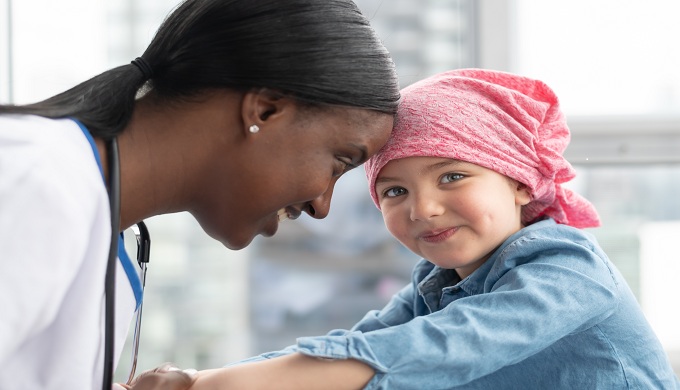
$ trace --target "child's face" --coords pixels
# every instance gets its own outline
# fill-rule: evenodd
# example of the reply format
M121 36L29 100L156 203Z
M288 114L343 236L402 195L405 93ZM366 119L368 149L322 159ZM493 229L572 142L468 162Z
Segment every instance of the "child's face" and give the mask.
M380 172L376 181L376 189L387 228L398 240L412 251L440 267L457 270L461 278L465 278L481 265L508 237L521 229L521 207L530 201L530 195L524 186L501 174L474 164L446 158L430 157L411 157L390 161Z

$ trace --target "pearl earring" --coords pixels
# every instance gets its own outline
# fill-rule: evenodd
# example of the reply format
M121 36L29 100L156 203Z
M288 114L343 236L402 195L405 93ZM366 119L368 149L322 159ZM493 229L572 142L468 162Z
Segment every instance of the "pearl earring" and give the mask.
M249 130L249 132L254 134L255 133L259 132L260 129L259 128L257 125L254 124L250 126L248 130Z

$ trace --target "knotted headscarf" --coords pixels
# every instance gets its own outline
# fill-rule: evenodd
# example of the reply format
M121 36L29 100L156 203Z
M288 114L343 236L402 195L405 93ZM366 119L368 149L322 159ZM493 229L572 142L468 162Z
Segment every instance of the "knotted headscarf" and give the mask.
M365 164L370 193L376 205L380 208L375 186L377 175L389 161L406 157L421 156L449 158L469 162L495 171L526 185L533 200L522 208L522 222L528 224L547 216L559 223L581 228L600 226L599 217L593 205L584 198L560 185L575 177L575 171L562 154L570 140L570 133L555 93L543 82L508 73L479 69L460 69L437 74L404 88L392 134L386 145Z

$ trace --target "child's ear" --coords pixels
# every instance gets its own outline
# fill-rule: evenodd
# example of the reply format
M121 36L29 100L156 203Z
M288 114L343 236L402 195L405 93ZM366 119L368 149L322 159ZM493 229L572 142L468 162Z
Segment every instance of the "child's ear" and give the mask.
M531 202L531 194L527 186L522 183L515 181L514 188L515 186L515 201L517 205L523 206Z

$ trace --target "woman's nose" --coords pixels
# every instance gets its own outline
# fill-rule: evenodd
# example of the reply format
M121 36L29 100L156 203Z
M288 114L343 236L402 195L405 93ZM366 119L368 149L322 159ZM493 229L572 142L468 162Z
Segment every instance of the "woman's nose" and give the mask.
M329 185L328 189L323 194L307 203L303 210L309 214L312 217L316 219L323 219L329 214L330 208L331 200L335 184L338 179L334 179Z
M426 194L415 194L415 196L412 195L412 201L410 209L410 219L413 221L419 220L424 221L443 214L445 209L443 205L436 197Z

